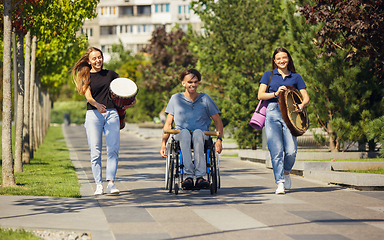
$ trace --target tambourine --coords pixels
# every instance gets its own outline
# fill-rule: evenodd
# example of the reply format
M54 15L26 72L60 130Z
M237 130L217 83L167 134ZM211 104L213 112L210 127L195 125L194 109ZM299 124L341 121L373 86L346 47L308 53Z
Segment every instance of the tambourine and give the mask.
M304 134L307 130L309 126L309 119L305 107L301 112L297 112L297 105L303 102L303 100L299 91L295 88L291 86L287 86L287 90L282 94L280 94L278 99L279 103L280 110L283 118L287 126L290 130L293 136L300 136Z

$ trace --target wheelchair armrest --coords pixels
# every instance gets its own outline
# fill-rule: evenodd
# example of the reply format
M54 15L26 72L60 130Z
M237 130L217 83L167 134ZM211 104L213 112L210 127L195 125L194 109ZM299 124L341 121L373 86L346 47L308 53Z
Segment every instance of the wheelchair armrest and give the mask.
M172 134L178 134L179 132L179 130L175 129L163 129L164 134L165 133ZM219 136L219 132L215 131L205 131L205 133L204 131L205 135L214 136Z

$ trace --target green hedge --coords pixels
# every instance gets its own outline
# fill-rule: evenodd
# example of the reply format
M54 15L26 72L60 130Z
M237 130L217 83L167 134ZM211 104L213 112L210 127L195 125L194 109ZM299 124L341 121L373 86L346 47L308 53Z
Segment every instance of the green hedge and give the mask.
M64 114L69 113L70 117L70 123L79 124L84 124L85 120L86 110L86 101L60 101L58 102L54 102L53 108L51 112L51 123L55 123L62 124L64 121Z

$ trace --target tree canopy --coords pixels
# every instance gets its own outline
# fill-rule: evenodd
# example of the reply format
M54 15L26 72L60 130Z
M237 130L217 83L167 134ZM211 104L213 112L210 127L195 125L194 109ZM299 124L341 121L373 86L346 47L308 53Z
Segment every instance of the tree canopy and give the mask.
M346 51L353 60L358 61L367 56L374 64L371 69L376 73L379 78L383 78L384 56L383 40L384 32L384 0L330 0L326 1L320 0L316 0L311 3L303 5L301 12L307 20L306 22L312 24L322 23L322 27L317 31L317 38L318 46L325 49L322 53L333 54L339 49Z

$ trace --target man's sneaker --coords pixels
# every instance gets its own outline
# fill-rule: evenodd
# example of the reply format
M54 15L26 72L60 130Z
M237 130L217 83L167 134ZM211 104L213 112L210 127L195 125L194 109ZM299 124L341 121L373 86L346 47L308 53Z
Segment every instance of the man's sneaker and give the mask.
M290 174L286 175L284 175L285 180L284 184L284 188L286 189L290 189L291 187L291 183Z
M275 193L278 194L285 194L284 184L285 183L281 182L277 184L277 188Z
M95 190L94 195L102 195L104 193L103 190L103 185L101 184L97 184L96 188L96 192Z
M111 183L108 183L107 189L106 193L115 194L119 194L119 190L116 188L115 184L110 182Z

